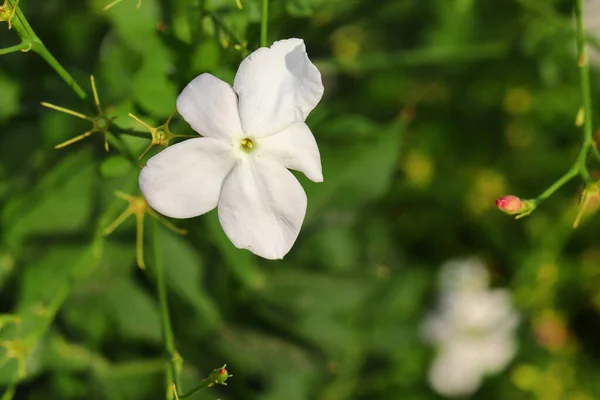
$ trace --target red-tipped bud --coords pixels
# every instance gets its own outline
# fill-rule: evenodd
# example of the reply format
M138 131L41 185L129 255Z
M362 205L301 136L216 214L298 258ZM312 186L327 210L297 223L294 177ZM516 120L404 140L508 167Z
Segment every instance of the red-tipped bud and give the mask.
M523 208L523 203L521 199L513 195L506 195L496 200L496 206L502 211L506 213L511 214L518 213Z
M220 368L215 369L209 374L208 379L210 382L209 387L214 386L212 385L217 384L226 385L226 383L225 383L227 379L233 376L233 375L228 372L226 368L226 365L224 365Z

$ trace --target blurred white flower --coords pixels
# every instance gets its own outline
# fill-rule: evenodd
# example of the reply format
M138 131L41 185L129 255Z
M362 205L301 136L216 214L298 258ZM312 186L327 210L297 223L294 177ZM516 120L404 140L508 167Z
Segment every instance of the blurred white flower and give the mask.
M489 276L482 263L475 260L455 260L444 264L441 274L441 283L442 289L438 309L426 318L424 325L424 335L429 342L436 347L436 355L429 372L429 381L434 390L447 397L457 397L470 395L478 389L484 376L501 371L514 356L516 349L514 334L519 318L511 303L509 291L502 289L488 289ZM458 278L455 286L448 286L448 277ZM469 270L478 279L470 279L467 274Z
M275 42L270 48L260 48L242 61L232 86L209 74L202 74L189 83L177 99L177 110L192 128L205 137L187 140L169 147L149 160L139 176L140 187L150 206L160 213L173 218L191 218L205 213L217 207L219 220L226 234L236 247L247 249L260 256L269 259L280 259L290 250L298 235L306 212L307 200L301 185L287 168L300 171L315 182L323 181L319 151L314 137L304 121L320 100L324 90L319 71L307 56L304 42L298 38Z
M467 258L463 259L455 259L447 261L441 266L439 280L439 284L442 291L456 292L457 291L476 291L487 288L490 282L490 278L489 273L481 260L474 258Z

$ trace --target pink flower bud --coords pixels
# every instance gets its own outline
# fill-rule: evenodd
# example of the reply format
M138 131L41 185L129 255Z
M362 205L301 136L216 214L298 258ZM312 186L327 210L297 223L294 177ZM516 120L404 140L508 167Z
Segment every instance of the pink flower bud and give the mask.
M520 211L523 207L523 203L520 198L513 195L506 195L496 200L496 206L502 211L508 213L515 213Z

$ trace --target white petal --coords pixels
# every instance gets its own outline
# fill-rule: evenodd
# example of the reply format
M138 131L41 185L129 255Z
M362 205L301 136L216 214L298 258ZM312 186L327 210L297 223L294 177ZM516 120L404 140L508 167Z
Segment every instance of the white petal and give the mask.
M191 218L207 212L216 207L223 182L226 176L231 170L235 162L232 156L231 146L218 139L210 138L195 138L172 145L150 159L140 173L139 182L140 188L149 205L158 212L166 216L174 218Z
M266 158L277 162L288 168L303 172L308 178L315 182L322 182L323 178L320 155L318 147L314 137L307 125L303 122L296 122L286 128L282 131L273 135L266 137L260 139L256 150L259 157Z
M513 358L517 349L516 343L513 337L508 335L495 333L487 337L480 339L480 344L479 355L480 353L482 367L486 373L494 374L504 369Z
M250 250L255 254L268 259L281 259L290 250L298 235L306 212L307 200L303 189L294 176L282 166L272 161L253 157L246 157L238 162L223 186L218 206L219 219L226 234L236 247Z
M210 74L205 73L198 76L187 85L177 99L177 109L179 113L192 127L195 131L204 136L227 139L241 135L242 131L238 110L238 98L230 85Z
M428 376L430 384L435 391L447 397L465 397L474 393L479 387L483 373L479 364L477 354L473 352L471 347L456 343L451 343L448 347L441 349L430 368Z
M266 136L277 132L294 122L304 121L320 100L324 91L320 73L316 67L309 59L306 53L304 42L299 39L289 39L276 42L269 48L261 48L252 53L241 63L234 81L233 87L239 96L239 107L242 124L245 133L255 137Z

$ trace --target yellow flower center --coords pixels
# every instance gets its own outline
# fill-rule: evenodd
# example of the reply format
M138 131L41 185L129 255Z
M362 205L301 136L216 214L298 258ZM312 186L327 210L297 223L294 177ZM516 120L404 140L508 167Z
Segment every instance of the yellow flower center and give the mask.
M245 138L241 140L240 145L242 149L243 150L247 152L252 151L254 147L254 143L252 139L249 138Z

